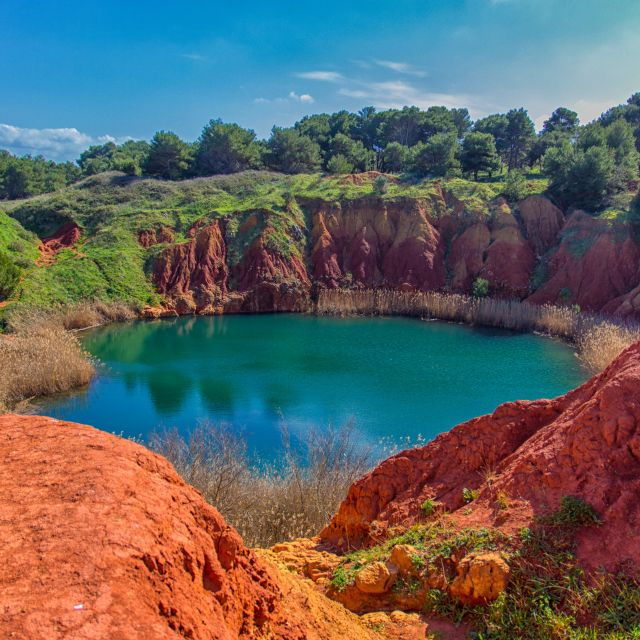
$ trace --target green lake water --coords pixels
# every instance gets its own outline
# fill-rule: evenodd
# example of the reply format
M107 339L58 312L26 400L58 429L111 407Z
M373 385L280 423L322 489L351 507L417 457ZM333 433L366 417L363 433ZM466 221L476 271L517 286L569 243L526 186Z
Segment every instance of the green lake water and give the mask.
M210 317L188 317L110 326L86 333L83 345L101 361L100 374L87 390L42 405L41 413L144 439L153 431L175 426L186 434L201 418L226 423L246 434L253 452L269 458L280 452L280 426L283 420L294 435L312 425L324 426L354 420L359 438L375 446L382 440L396 442L421 436L427 440L463 421L488 412L504 401L558 396L584 381L587 375L568 345L545 337L404 318L338 318L283 314Z

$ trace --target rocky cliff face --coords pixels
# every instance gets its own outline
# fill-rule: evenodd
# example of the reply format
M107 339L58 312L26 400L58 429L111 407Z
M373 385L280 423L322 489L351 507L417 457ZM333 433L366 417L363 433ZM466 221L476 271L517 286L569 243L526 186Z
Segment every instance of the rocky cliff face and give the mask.
M217 313L227 311L300 311L309 308L315 288L378 287L470 293L477 278L486 279L492 296L525 299L533 303L576 304L588 311L640 317L640 248L627 223L598 219L577 210L567 217L547 197L531 196L512 208L500 197L480 213L438 187L429 197L385 199L372 196L332 203L317 199L299 199L304 221L289 222L280 229L266 211L238 215L245 217L239 231L229 231L226 222L234 218L219 218L191 227L188 241L175 244L172 229L141 230L138 241L146 248L162 242L168 244L153 261L153 282L166 301L166 309L179 313Z
M625 352L602 373L572 392L553 400L506 403L492 413L460 425L421 448L402 452L387 460L352 486L346 499L320 537L343 548L372 544L384 538L391 527L405 528L423 520L421 506L428 498L441 505L459 526L494 527L512 533L532 523L534 518L556 510L565 496L581 498L593 506L604 524L596 528L587 528L578 535L578 560L586 567L614 570L631 567L637 572L640 567L640 544L634 532L640 524L640 508L637 497L640 487L640 343ZM496 495L508 496L510 506L506 511L495 507ZM463 492L464 488L477 490L477 498L467 507Z
M346 638L369 640L384 637L367 627L357 617L245 547L240 537L194 489L184 484L167 461L136 444L88 427L41 417L0 415L0 451L3 463L0 469L0 535L3 541L0 551L0 637L21 640L90 639L94 640L159 639L230 640L234 639L335 640Z

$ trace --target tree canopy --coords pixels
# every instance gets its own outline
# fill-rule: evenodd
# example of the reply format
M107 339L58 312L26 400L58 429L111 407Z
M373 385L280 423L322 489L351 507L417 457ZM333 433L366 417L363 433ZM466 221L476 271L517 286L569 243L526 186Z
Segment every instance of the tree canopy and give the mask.
M149 142L134 140L93 145L81 153L76 163L49 161L40 156L17 157L0 150L0 198L21 198L61 188L85 176L116 169L132 176L147 175L172 180L265 168L286 173L324 172L341 174L377 170L417 177L448 177L463 174L476 180L492 180L498 171L511 194L520 191L529 170L542 171L549 180L549 192L563 204L595 210L605 207L620 193L634 187L640 163L640 91L623 103L606 111L595 121L582 126L576 112L564 105L553 110L538 134L526 108L516 108L477 119L473 122L467 109L433 105L425 109L414 106L381 110L369 105L354 113L345 110L304 116L290 127L274 127L268 140L259 140L253 130L218 119L209 120L196 142L186 142L172 131L157 131Z

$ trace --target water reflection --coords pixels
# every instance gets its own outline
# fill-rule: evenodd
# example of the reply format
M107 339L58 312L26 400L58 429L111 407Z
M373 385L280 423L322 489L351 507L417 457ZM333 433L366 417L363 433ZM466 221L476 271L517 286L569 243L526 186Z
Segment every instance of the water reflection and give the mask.
M250 433L253 446L268 452L279 444L279 423L284 417L293 430L304 430L311 424L340 423L354 417L364 436L373 441L383 437L424 435L429 438L468 418L493 410L498 403L513 399L555 396L582 382L586 376L567 345L537 336L396 318L320 318L296 315L261 315L169 319L107 327L88 333L83 339L85 347L105 364L99 377L86 392L61 398L44 406L41 412L132 435L147 434L163 425L189 430L201 417L231 424Z

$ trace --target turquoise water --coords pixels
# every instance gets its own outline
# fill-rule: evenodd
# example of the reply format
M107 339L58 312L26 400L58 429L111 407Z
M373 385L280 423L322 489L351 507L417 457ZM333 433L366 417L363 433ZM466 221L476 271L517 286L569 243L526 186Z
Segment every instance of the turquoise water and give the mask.
M353 418L360 438L374 444L385 438L395 441L419 436L429 439L462 421L489 412L503 401L557 396L584 381L586 375L570 348L561 342L538 336L402 318L335 318L298 315L250 315L246 316L192 317L111 326L92 331L83 338L84 346L103 363L100 374L87 390L42 406L41 413L144 439L162 427L176 427L186 433L202 418L225 423L245 432L254 451L262 455L276 455L280 446L280 425L284 420L292 434L315 425L340 424Z

